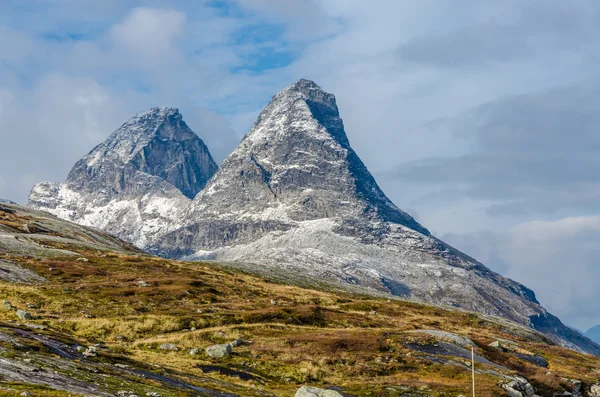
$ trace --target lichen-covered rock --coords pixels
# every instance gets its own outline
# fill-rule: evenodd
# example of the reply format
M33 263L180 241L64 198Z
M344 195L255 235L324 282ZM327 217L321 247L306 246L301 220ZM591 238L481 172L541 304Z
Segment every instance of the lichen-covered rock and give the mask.
M217 345L214 345L210 346L205 349L206 355L213 358L222 358L227 356L231 354L232 352L232 346L229 344L221 344Z
M295 397L343 397L343 395L338 392L334 390L318 388L304 385L296 391Z
M463 347L467 346L470 347L477 347L471 339L465 336L454 333L444 331L436 330L412 330L408 333L420 333L430 335L438 339L441 339L449 341Z
M83 356L88 357L96 357L97 355L97 349L95 346L91 346L84 351L82 353Z
M16 316L21 320L29 320L33 319L33 317L30 312L23 310L17 310L16 312Z
M161 344L159 347L159 349L167 351L178 351L179 349L175 344L169 343L164 343L166 344Z
M600 397L600 384L595 384L590 387L590 391L589 393L591 397Z
M517 376L511 381L502 385L502 388L508 393L510 397L538 397L535 393L533 386L524 378Z

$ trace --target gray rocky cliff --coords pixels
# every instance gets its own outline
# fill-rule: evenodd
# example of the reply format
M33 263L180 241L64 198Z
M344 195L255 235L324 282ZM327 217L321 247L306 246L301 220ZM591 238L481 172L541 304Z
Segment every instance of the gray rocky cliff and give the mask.
M167 231L179 218L179 214L190 204L190 200L202 189L218 168L202 140L187 126L178 110L173 108L154 108L137 115L125 123L104 141L76 163L64 183L53 183L45 182L38 184L32 189L27 205L32 208L43 209L65 219L105 230L144 249Z

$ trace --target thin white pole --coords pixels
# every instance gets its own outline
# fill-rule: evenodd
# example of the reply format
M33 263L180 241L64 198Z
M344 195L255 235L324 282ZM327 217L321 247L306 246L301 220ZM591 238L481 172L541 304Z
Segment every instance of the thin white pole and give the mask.
M473 347L471 347L472 355L472 387L473 397L475 397L475 364L474 355L474 351Z

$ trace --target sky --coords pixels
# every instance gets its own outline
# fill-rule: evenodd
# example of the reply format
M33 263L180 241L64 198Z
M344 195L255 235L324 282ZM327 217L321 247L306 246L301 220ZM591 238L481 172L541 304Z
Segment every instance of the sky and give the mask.
M279 0L167 1L5 0L0 3L0 197L24 203L32 185L43 180L63 181L73 164L131 116L153 106L178 106L187 123L205 141L218 162L233 150L273 94L301 78L311 79L336 96L350 142L391 199L436 235L495 270L534 289L541 303L565 322L584 330L600 322L600 265L600 139L600 72L600 3L594 0L509 0L484 2L477 0Z

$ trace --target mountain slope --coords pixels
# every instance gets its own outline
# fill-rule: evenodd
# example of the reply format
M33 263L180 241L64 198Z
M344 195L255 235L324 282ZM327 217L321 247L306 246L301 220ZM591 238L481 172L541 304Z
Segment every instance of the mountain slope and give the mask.
M187 209L178 228L165 235L150 251L171 257L252 263L258 268L274 268L300 271L313 276L372 288L395 295L500 316L531 326L545 327L556 340L567 346L600 354L600 347L585 339L576 338L557 319L549 316L536 300L533 292L520 284L494 273L478 262L430 235L429 231L392 203L384 194L350 145L333 95L323 91L312 81L302 80L276 94L261 113L253 127L239 146L223 163L220 169Z
M539 332L504 319L401 300L371 297L351 285L346 292L324 280L310 279L310 289L262 278L213 263L187 263L141 254L129 245L93 228L76 225L45 213L14 205L0 204L0 270L8 262L37 277L22 283L0 276L0 294L3 300L0 312L0 396L18 396L25 391L36 397L57 397L69 394L91 396L207 396L290 397L303 385L334 389L345 394L359 397L442 396L471 395L470 348L475 350L477 396L518 396L521 391L528 396L584 395L599 386L600 359L558 347ZM239 339L228 356L220 358L206 355L205 348ZM31 319L19 319L17 311L28 311ZM12 239L18 245L6 245Z
M40 183L33 187L27 205L32 208L43 209L63 218L83 224L100 228L133 243L139 247L145 247L160 236L179 216L180 211L189 205L190 200L202 189L218 168L201 139L187 126L178 110L173 108L153 108L130 119L93 150L77 162L69 174L66 183Z
M591 328L586 332L585 331L585 336L597 343L600 343L600 325L598 325Z

